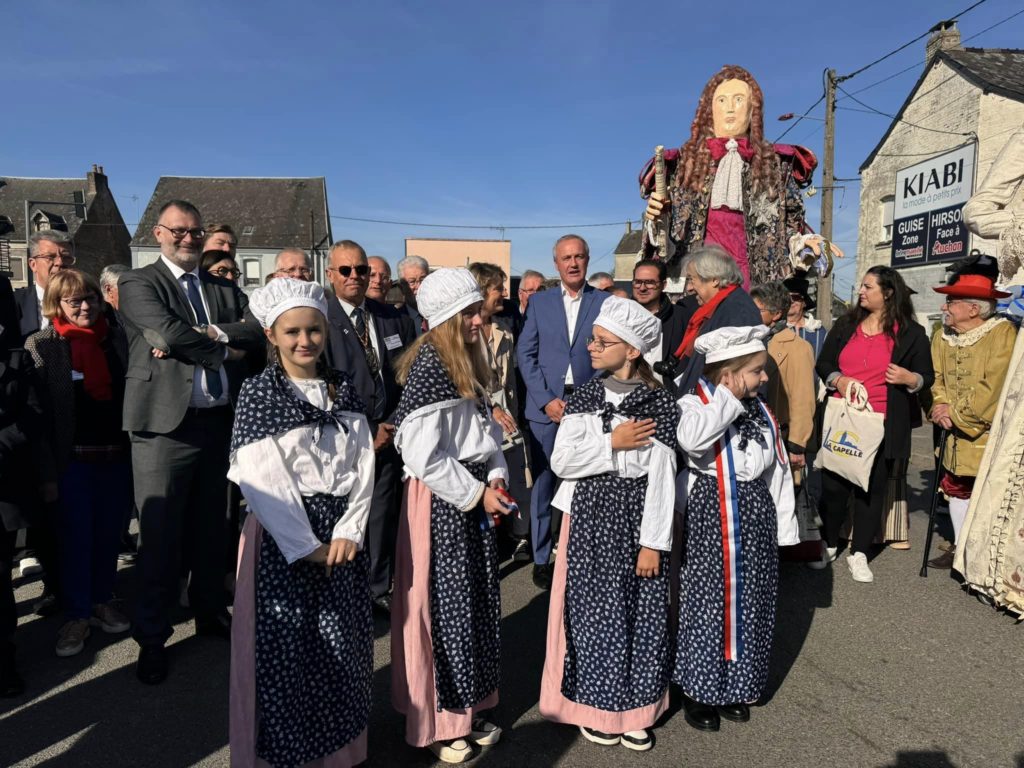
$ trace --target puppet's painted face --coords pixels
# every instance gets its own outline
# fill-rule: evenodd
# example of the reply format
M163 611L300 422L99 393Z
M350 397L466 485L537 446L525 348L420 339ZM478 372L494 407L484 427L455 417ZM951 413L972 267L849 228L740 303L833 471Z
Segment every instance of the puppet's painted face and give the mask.
M750 102L751 90L748 84L741 80L731 79L723 82L715 90L713 96L713 121L714 135L719 138L740 137L747 136L749 130L751 118L750 111Z

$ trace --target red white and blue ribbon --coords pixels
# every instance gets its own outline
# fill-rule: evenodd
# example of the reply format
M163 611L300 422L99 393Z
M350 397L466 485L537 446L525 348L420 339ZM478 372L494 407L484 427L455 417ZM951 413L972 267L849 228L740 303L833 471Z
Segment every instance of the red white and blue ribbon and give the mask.
M781 435L781 429L774 415L765 403L758 397L758 402L767 419L768 424L778 461L785 468L788 464L788 453Z
M740 513L736 483L736 474L730 439L736 430L730 426L715 444L715 456L723 553L724 595L724 655L726 661L738 661L743 651L742 596L743 586L743 555L740 528ZM708 404L714 392L714 386L704 379L700 379L696 387L696 392L702 403Z

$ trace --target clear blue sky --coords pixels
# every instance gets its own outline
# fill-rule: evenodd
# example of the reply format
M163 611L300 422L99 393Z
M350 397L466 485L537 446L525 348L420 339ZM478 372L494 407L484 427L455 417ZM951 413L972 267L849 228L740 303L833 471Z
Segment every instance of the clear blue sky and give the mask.
M738 63L755 73L766 95L767 135L774 139L787 126L774 118L809 107L821 93L824 67L847 74L967 7L973 0L868 0L831 6L816 1L642 4L635 2L263 2L82 2L34 0L7 11L0 65L7 83L5 116L0 122L0 175L81 176L95 163L104 166L126 221L133 227L160 175L247 176L327 176L331 215L474 225L565 225L636 220L642 211L635 176L656 143L677 146L685 139L702 84L724 63ZM922 69L924 40L845 84L852 91L911 66L910 70L857 95L881 112L895 113ZM1018 47L1024 44L1024 15L970 38L1024 8L1022 0L989 0L959 21L966 46ZM374 225L334 219L333 231L395 261L403 254L405 236L499 238L499 232ZM890 123L885 117L843 109L837 113L837 176L851 177ZM551 272L550 245L561 230L509 231L515 272L531 267ZM835 237L851 255L855 253L858 183L837 191ZM592 244L592 269L611 269L611 253L625 228L621 226L580 230ZM805 120L785 138L822 152L823 123ZM849 294L853 258L839 273L839 295ZM820 195L808 201L809 220L816 228Z

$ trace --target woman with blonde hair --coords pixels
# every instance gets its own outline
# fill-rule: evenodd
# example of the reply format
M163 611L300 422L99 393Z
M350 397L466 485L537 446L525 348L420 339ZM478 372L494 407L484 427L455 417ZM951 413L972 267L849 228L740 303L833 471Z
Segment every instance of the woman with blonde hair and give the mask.
M427 747L444 762L461 763L473 755L473 747L497 744L502 730L482 716L497 704L500 672L500 597L495 518L510 511L501 498L508 474L501 450L502 430L492 417L492 406L483 384L490 375L478 345L482 299L476 280L468 270L441 268L424 279L417 296L418 307L429 328L398 361L397 379L405 387L395 417L395 444L403 460L406 479L396 551L396 567L392 609L392 702L406 717L406 741L412 746Z

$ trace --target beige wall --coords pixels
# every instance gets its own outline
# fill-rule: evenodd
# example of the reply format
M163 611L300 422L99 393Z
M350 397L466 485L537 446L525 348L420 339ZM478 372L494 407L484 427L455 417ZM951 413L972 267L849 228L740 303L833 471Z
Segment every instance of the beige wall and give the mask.
M405 241L405 256L416 255L425 258L433 269L440 267L466 267L469 263L478 261L494 264L502 268L507 275L511 275L511 240L461 240L420 238L408 238Z
M901 118L906 122L955 133L975 132L979 138L976 161L975 191L979 188L994 159L1014 129L1024 123L1024 103L984 93L953 70L943 61L931 70L917 91L917 97L907 108ZM966 137L926 131L901 122L896 125L869 166L862 170L857 259L857 281L870 266L890 264L891 241L882 239L882 199L894 194L896 171L969 141ZM920 292L913 300L920 320L939 311L940 299L930 288L944 281L945 264L937 264L900 270L906 282ZM998 243L973 236L970 246L995 254Z

